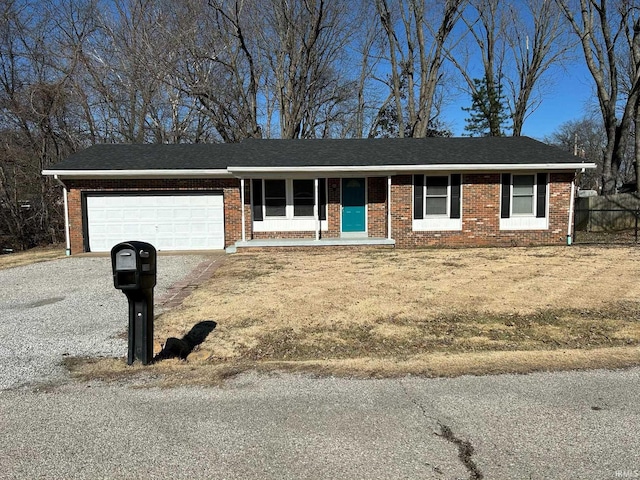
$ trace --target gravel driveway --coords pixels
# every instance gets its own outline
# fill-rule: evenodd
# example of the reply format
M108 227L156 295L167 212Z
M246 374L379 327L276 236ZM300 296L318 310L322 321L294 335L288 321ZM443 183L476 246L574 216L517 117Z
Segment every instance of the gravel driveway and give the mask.
M128 327L128 307L125 295L113 287L110 257L84 257L80 256L8 269L0 271L0 283L3 289L0 304L0 390L15 387L64 378L65 370L61 365L62 356L126 356L127 341L119 337ZM187 275L205 257L197 255L182 255L178 256L159 256L157 285L154 291L156 300L169 286ZM162 310L156 307L156 315Z

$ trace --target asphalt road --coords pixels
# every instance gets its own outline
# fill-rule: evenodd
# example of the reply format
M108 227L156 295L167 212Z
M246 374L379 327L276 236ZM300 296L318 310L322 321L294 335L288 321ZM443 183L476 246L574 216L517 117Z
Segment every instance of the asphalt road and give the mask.
M50 371L45 368L78 343L86 352L109 351L112 336L125 322L118 319L104 328L97 326L127 304L111 305L118 297L104 288L102 275L108 272L108 263L79 258L0 273L16 292L0 301L0 341L18 356L0 355L0 379L11 379L9 387L0 387L0 479L118 479L122 478L229 479L597 479L640 478L640 405L640 369L429 379L411 377L385 380L358 380L286 375L244 374L219 388L142 389L133 384L74 383L60 373L60 366ZM98 303L84 310L66 294L55 293L60 286ZM171 277L177 279L190 269L178 256ZM71 276L94 267L95 271L77 285ZM34 273L51 275L49 267L58 273L33 285ZM43 364L34 360L34 352L49 352ZM89 297L87 287L96 277L100 279ZM37 387L53 381L56 387ZM42 346L28 344L34 337ZM32 369L11 368L32 365Z
M256 479L593 479L640 478L640 408L636 397L640 389L640 368L624 371L602 371L430 379L358 380L245 374L221 388L139 389L124 385L68 384L48 392L22 389L0 391L0 478L95 479L101 478Z

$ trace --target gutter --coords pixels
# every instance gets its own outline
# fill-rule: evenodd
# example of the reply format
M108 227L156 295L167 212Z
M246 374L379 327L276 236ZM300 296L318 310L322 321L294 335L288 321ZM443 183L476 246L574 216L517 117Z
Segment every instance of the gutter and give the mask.
M50 175L72 179L100 179L143 178L207 178L232 177L227 169L154 169L146 170L139 169L135 170L43 170L42 175Z
M383 173L387 175L394 175L400 172L406 173L424 171L440 171L444 172L461 171L472 172L511 171L547 171L554 170L567 171L579 169L596 169L595 163L587 163L581 162L564 164L552 163L530 164L450 164L400 165L362 166L329 166L277 167L228 167L226 171L235 176L246 176L250 174L274 174L272 175L291 173L340 173L347 174L370 173Z
M43 170L42 175L50 175L72 179L117 179L128 178L132 179L153 178L216 178L249 177L253 175L269 175L327 173L350 175L373 173L380 173L386 176L412 172L429 171L454 172L463 171L467 172L538 171L589 169L596 169L595 163L587 163L582 162L561 164L556 163L522 164L448 164L357 166L301 166L279 167L256 167L242 166L228 167L224 169L179 169L95 170Z

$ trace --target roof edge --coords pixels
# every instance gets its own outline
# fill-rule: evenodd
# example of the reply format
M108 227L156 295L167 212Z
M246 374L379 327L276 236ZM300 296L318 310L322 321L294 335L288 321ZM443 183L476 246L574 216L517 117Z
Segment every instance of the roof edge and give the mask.
M447 164L425 165L392 165L370 166L317 166L295 167L229 167L225 169L181 169L115 170L42 170L41 175L72 179L111 179L128 178L132 179L155 178L204 178L237 177L249 174L308 173L384 173L388 175L393 175L399 172L430 171L539 171L557 170L566 171L584 169L595 169L597 164L589 162L577 162L573 163L512 164Z
M233 177L227 169L158 169L154 170L150 169L146 170L139 169L137 170L42 170L42 175L49 176L62 177L71 179L75 178L90 179L108 179L131 178L133 179L177 177L184 178L206 178Z
M589 162L577 162L575 163L554 163L532 164L440 164L418 165L392 165L370 166L319 166L297 167L228 167L227 171L236 176L253 173L320 172L343 172L347 173L364 172L383 172L391 174L395 172L430 171L520 171L543 170L564 170L595 169L597 164Z

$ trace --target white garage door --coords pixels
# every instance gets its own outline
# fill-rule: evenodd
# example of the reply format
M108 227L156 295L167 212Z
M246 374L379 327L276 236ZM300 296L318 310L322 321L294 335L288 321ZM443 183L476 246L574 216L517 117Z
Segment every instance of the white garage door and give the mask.
M90 195L86 196L87 224L90 252L108 252L116 244L124 241L137 240L150 243L158 250L191 250L224 249L224 209L222 194L118 195L111 195Z

